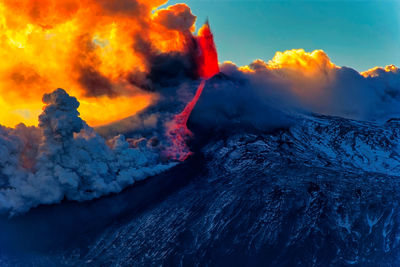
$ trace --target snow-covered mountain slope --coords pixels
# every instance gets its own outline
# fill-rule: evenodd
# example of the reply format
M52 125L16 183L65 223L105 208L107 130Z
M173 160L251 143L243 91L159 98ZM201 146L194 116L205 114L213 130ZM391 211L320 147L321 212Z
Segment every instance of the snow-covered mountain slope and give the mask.
M87 216L72 219L71 224L87 225L82 230L70 229L68 234L80 241L70 243L59 240L50 245L52 253L31 249L33 255L28 261L46 265L129 266L324 266L397 266L400 261L400 187L398 147L398 122L393 120L383 125L348 120L340 118L310 115L298 117L295 125L268 133L242 132L226 136L215 135L197 151L195 156L182 165L144 183L152 186L128 190L116 196L90 203L84 208L79 203L65 213L78 214L88 212ZM18 260L3 253L1 265L16 264ZM61 207L52 207L40 214L48 213L51 218ZM106 222L102 225L95 227L90 226L100 218ZM12 231L18 231L18 225L7 226Z
M288 144L289 148L293 143L294 152L297 156L303 159L307 164L317 166L333 166L355 172L361 171L395 175L400 175L400 127L400 121L392 120L383 125L366 122L354 121L336 117L315 116L310 118L305 118L298 124L290 129L289 133L285 133L282 137Z

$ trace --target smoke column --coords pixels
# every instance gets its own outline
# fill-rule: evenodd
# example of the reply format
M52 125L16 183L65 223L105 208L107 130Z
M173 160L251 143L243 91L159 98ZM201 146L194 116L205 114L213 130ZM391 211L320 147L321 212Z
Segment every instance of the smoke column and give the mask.
M192 154L186 143L187 140L194 135L187 127L187 121L203 91L207 80L220 72L218 61L218 56L212 32L208 20L199 31L198 36L196 39L198 46L198 56L196 57L196 61L198 68L198 76L202 79L194 97L180 114L176 115L172 121L167 124L167 138L171 141L171 146L167 151L167 157L175 160L184 161Z

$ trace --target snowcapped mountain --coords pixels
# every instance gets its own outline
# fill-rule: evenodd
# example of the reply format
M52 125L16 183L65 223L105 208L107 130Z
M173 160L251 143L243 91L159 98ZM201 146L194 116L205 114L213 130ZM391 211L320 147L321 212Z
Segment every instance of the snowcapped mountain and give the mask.
M28 215L0 222L10 235L0 237L1 247L9 243L7 251L3 249L0 264L6 267L21 263L21 257L13 257L13 246L18 243L18 230L27 241L24 248L28 253L22 264L33 261L34 265L140 266L158 265L173 266L336 266L396 266L400 258L400 213L399 174L400 170L399 143L399 121L394 119L384 124L379 124L318 115L297 115L293 125L264 132L243 130L230 134L215 133L194 146L196 155L184 163L162 174L129 189L120 194L83 204L65 203L60 206L44 207L31 211ZM50 236L55 233L63 233L43 243L36 238L43 235ZM69 224L57 224L69 217ZM28 223L37 226L25 229Z

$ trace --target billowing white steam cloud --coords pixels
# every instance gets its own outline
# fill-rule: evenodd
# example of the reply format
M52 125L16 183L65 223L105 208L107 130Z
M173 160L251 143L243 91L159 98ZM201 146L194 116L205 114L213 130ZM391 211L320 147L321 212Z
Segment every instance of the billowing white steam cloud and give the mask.
M348 67L339 67L332 63L326 53L321 50L308 53L301 49L287 51L283 53L278 52L272 61L266 62L258 60L248 66L240 68L231 63L224 63L221 70L231 77L236 77L244 83L245 90L268 102L275 101L275 104L300 108L314 112L328 115L341 116L354 119L377 121L385 120L400 115L400 70L394 66L389 66L385 68L376 68L366 72L360 73Z
M138 142L135 148L121 135L109 140L108 143L81 120L77 110L79 103L74 97L70 97L64 90L60 89L44 96L43 101L47 104L40 118L39 128L20 125L13 129L0 127L0 213L17 213L24 212L40 204L49 204L59 202L65 198L71 200L83 201L93 199L112 192L120 192L123 188L147 177L161 172L171 167L175 163L161 163L159 151L144 141Z

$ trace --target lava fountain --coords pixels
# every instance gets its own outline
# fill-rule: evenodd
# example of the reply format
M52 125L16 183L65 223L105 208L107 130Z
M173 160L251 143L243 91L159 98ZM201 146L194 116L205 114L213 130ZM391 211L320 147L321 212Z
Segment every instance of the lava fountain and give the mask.
M199 30L198 34L197 41L199 48L199 54L197 58L199 76L204 79L208 79L212 77L220 72L218 61L218 56L216 47L211 29L208 20Z

